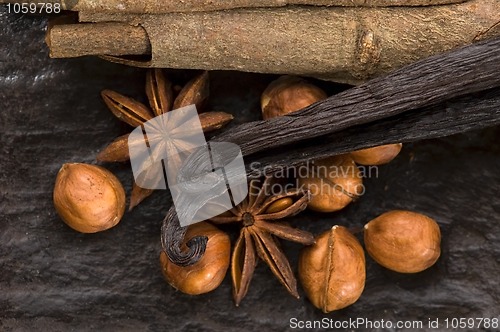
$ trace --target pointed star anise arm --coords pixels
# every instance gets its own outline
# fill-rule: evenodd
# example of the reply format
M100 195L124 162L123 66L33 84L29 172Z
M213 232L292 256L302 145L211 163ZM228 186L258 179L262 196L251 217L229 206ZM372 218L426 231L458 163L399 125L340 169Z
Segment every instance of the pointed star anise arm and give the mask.
M257 211L262 204L266 199L268 195L268 189L270 185L272 180L272 176L266 176L262 184L258 179L254 179L250 181L249 190L249 194L248 205L249 209L254 210L252 211ZM260 183L260 190L256 190L259 188Z
M255 248L249 231L245 228L240 230L240 235L236 243L231 260L231 274L233 286L233 296L236 306L238 306L247 293L256 265L256 261Z
M138 181L143 181L140 183L147 183L150 188L157 188L161 187L165 185L165 180L163 174L163 167L147 167L144 172L140 173ZM130 211L136 206L140 204L143 200L150 196L154 191L154 189L149 189L141 187L137 184L136 180L134 180L131 195L130 194L129 211Z
M133 209L133 208L140 204L143 200L150 196L154 191L153 189L146 189L141 187L137 185L135 181L133 182L132 191L130 197L129 207L128 211L134 210Z
M278 222L274 222L270 223L260 219L255 219L255 226L266 231L271 234L288 241L296 242L305 245L311 245L315 243L314 236L309 232L294 228L287 225L283 223Z
M233 209L215 217L213 217L209 220L216 224L225 224L232 223L240 221L241 217L242 216L239 216L237 211L234 211L234 207Z
M201 74L189 81L179 93L174 102L173 109L176 109L193 104L195 104L198 111L202 109L209 95L209 80L208 71L201 72Z
M112 113L119 119L134 127L136 127L149 120L153 118L153 114L151 112L146 106L139 102L133 99L120 94L114 91L110 90L103 90L101 93L102 98Z
M214 112L210 111L212 112L207 112L199 114L199 118L201 126L204 133L213 131L221 128L235 118L232 115L224 112Z
M254 241L259 257L268 265L273 273L293 297L300 298L297 289L297 282L287 258L280 248L277 242L270 234L255 227L250 227L250 232Z
M117 138L111 143L107 146L101 151L99 153L96 158L98 161L105 162L122 162L126 161L130 159L128 144L128 140L129 134L125 134Z
M146 92L150 106L156 116L163 114L171 110L174 98L173 93L172 83L166 78L161 69L156 68L147 72L146 81Z

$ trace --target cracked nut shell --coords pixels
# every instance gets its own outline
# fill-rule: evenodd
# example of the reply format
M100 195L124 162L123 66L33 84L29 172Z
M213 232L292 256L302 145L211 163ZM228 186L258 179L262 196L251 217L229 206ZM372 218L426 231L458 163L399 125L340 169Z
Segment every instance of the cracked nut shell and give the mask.
M430 267L436 262L440 255L440 242L441 240L440 229L436 221L424 215L410 211L394 210L385 213L367 223L364 228L364 239L365 247L369 255L379 264L393 271L404 273L414 273L422 271Z
M326 231L316 238L316 243L308 247L303 248L300 254L298 267L299 279L305 291L307 296L314 306L326 313L344 308L352 304L358 300L364 288L366 276L364 251L358 240L344 226L333 226L331 230Z
M184 293L191 295L197 295L209 292L215 289L220 285L224 278L228 269L230 260L230 240L227 234L211 224L207 222L199 222L188 227L185 237L188 240L196 236L204 236L208 237L205 253L199 261L192 265L184 267L179 266L170 261L167 255L162 251L160 255L160 262L163 274L167 282L176 289Z
M111 172L104 168L99 166L80 163L67 163L62 166L57 176L53 194L54 205L59 215L67 225L77 231L84 233L93 233L106 230L116 225L122 218L125 208L125 192L119 180Z

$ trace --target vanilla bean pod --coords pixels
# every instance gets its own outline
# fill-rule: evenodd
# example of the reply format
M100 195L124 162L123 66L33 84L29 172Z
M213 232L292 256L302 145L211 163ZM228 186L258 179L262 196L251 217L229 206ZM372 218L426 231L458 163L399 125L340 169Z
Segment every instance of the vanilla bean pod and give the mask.
M297 144L264 151L251 156L245 159L248 177L256 177L277 172L287 168L296 167L311 160L320 159L356 150L384 144L412 142L422 140L442 137L473 130L477 130L500 124L500 87L485 91L456 98L438 105L408 112L401 115L349 128L345 130Z
M414 109L440 103L455 97L500 86L500 38L475 44L441 55L433 56L395 71L383 77L377 78L312 105L296 113L263 121L250 122L231 129L216 137L213 141L231 142L239 145L244 156L260 151L332 133L353 126L392 116Z
M243 124L211 140L238 143L245 157L258 152L314 139L321 136L331 135L330 140L347 143L335 149L325 147L322 156L332 155L347 151L351 147L373 146L387 143L437 137L481 127L482 120L485 125L498 123L498 99L490 94L497 94L500 84L500 38L468 46L443 55L430 57L396 71L382 78L378 78L312 105L297 113L264 121L259 121ZM162 246L174 263L186 265L195 263L203 253L205 248L200 241L194 239L188 253L183 253L179 247L186 230L180 227L172 207L163 222L162 232L166 230L170 234L162 234ZM184 164L183 169L194 169L201 166L193 164L207 162L195 155ZM284 156L270 154L266 162L277 167L284 166L273 162ZM301 157L295 162L299 163L319 157L317 153ZM463 108L464 113L459 113L462 102L473 108ZM355 139L359 136L365 135L362 141ZM393 129L389 130L385 127L393 125ZM342 135L342 130L346 131L349 135ZM473 95L484 90L489 91ZM414 125L415 121L422 126Z

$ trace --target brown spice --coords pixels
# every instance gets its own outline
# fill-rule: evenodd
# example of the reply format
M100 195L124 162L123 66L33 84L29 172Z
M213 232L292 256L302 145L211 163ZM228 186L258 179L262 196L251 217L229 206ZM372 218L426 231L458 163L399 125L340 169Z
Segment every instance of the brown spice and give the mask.
M357 301L363 291L366 277L364 252L359 242L344 226L333 226L331 230L325 232L318 236L314 245L302 249L299 259L299 279L310 301L325 313L347 307Z
M278 220L294 215L305 209L308 201L308 193L297 189L293 189L277 194L269 195L272 182L271 176L262 180L255 179L250 181L248 198L227 213L211 219L214 223L221 224L237 222L242 225L239 237L234 247L231 262L231 271L233 286L233 297L237 307L246 294L256 265L257 255L266 263L277 278L294 297L299 297L295 278L290 265L279 244L276 237L308 245L314 243L314 239L311 233L296 229Z
M77 163L69 163L63 165L58 173L54 189L53 196L54 205L59 215L67 225L76 230L83 233L93 233L106 230L116 225L121 219L123 215L125 207L125 192L120 182L111 172L100 166Z
M441 236L439 226L434 220L422 214L409 211L394 210L385 213L374 219L365 225L364 230L364 241L366 249L370 256L381 265L387 268L398 272L407 273L414 273L422 271L433 265L439 257L441 252L440 247Z
M198 110L201 110L208 97L208 72L204 72L193 79L184 87L174 101L172 83L166 78L161 69L154 69L147 72L146 81L146 92L151 109L139 102L110 90L104 90L101 94L106 104L116 117L132 126L139 126L156 116L169 112L172 108L176 109L188 105L195 104ZM97 157L98 161L108 162L127 161L129 158L129 149L128 134L119 137L100 152ZM233 116L223 112L209 112L200 114L199 120L203 131L207 132L219 129L232 120ZM151 189L146 189L139 186L134 182L130 199L129 210L132 209L155 191Z
M205 255L195 264L184 267L179 266L171 262L163 251L161 252L160 259L163 274L168 283L173 287L187 294L196 295L209 292L217 288L223 280L229 266L230 256L230 240L228 235L214 226L206 222L199 222L188 227L186 235L188 239L195 236L206 236L208 239ZM186 242L182 245L186 248Z

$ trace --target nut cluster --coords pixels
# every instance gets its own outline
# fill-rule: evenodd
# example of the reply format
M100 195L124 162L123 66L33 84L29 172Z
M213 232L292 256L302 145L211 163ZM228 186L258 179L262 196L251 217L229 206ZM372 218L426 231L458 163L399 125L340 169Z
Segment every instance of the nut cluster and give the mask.
M307 296L313 305L325 312L341 309L352 304L358 300L365 286L366 273L364 252L357 238L344 227L335 225L332 229L316 237L316 243L301 250L299 262L299 278ZM367 223L364 228L364 242L367 253L378 263L391 270L402 273L414 273L423 271L433 265L440 256L440 230L438 224L432 219L424 215L409 211L396 210L387 212Z
M332 229L316 237L314 244L302 250L299 261L299 279L310 301L318 308L325 312L341 309L354 303L360 296L365 286L366 274L364 250L357 239L343 226L334 226ZM440 232L438 224L429 217L410 211L390 211L367 223L364 229L364 241L367 252L376 262L389 269L404 273L413 273L425 270L436 262L440 254ZM337 156L316 160L306 176L299 176L297 180L300 188L307 188L312 194L307 208L321 212L332 212L340 210L359 197L362 193L362 178L356 165L383 165L393 160L401 152L402 144L397 143L368 148ZM261 101L262 114L264 119L285 115L299 110L327 97L322 90L304 80L288 76L284 76L270 84L263 94Z
M313 210L321 212L331 212L338 211L357 199L362 192L362 179L355 165L383 165L393 160L399 153L402 147L402 143L396 143L359 150L340 156L336 156L320 160L316 160L306 176L299 176L298 181L300 187L304 187L311 191L312 196L308 207ZM261 99L262 118L267 119L299 111L304 108L328 97L323 90L301 78L290 76L283 76L269 84L263 93Z

